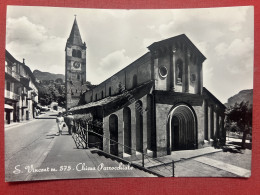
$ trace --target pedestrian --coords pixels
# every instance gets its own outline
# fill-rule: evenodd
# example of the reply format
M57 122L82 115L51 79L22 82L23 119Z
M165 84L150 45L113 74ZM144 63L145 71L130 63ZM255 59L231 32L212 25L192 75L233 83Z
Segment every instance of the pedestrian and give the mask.
M67 117L66 118L66 123L68 127L68 131L71 136L72 132L75 133L74 130L75 126L74 122L74 118L71 112L69 112Z
M58 136L62 134L63 127L65 126L64 117L63 117L61 112L59 112L58 115L57 119L56 117L56 121L58 128L58 133L57 134Z

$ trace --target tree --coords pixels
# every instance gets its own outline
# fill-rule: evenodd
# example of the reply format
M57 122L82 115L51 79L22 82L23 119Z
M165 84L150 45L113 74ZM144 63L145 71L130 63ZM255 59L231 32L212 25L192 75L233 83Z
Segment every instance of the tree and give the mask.
M226 126L227 126L233 122L233 123L235 122L236 124L243 132L242 142L241 146L244 150L245 146L245 143L247 135L252 127L252 105L249 105L249 102L245 102L243 101L240 103L235 103L235 105L230 107L226 109L227 120L226 121Z
M42 105L49 105L53 102L58 102L58 105L62 107L64 107L66 103L66 99L65 88L63 85L58 85L50 83L50 84L43 85L45 84L39 84L39 103Z

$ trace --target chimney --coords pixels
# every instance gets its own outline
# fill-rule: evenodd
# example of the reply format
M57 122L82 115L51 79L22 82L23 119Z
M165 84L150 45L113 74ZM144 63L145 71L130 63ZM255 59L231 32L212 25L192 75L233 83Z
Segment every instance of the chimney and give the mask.
M25 64L25 59L23 57L23 64Z

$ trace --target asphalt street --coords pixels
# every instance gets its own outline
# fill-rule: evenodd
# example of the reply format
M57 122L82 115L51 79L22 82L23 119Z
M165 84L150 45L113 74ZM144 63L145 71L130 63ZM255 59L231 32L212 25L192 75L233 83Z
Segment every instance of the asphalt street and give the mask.
M6 127L5 130L5 166L6 176L5 180L8 181L12 180L15 181L22 181L27 180L29 173L25 171L18 173L24 167L33 165L36 166L42 163L43 159L47 154L49 149L53 143L54 138L57 131L57 127L55 119L35 119L26 123L22 123L14 126Z

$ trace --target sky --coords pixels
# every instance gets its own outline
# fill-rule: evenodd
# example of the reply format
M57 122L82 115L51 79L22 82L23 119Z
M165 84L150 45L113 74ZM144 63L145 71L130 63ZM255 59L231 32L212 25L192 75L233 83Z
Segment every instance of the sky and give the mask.
M124 10L73 8L43 7L25 6L8 6L7 11L6 34L6 49L20 62L25 57L25 63L30 67L32 71L36 69L46 72L65 74L65 50L66 41L69 36L76 14L78 24L82 39L86 43L87 49L87 80L94 84L98 84L111 76L150 50L146 48L154 42L155 42L181 34L186 34L193 43L207 58L203 64L203 80L204 86L219 99L222 103L226 103L228 98L236 94L243 89L253 89L253 83L254 29L254 9L252 6L217 8L186 9L136 10Z

